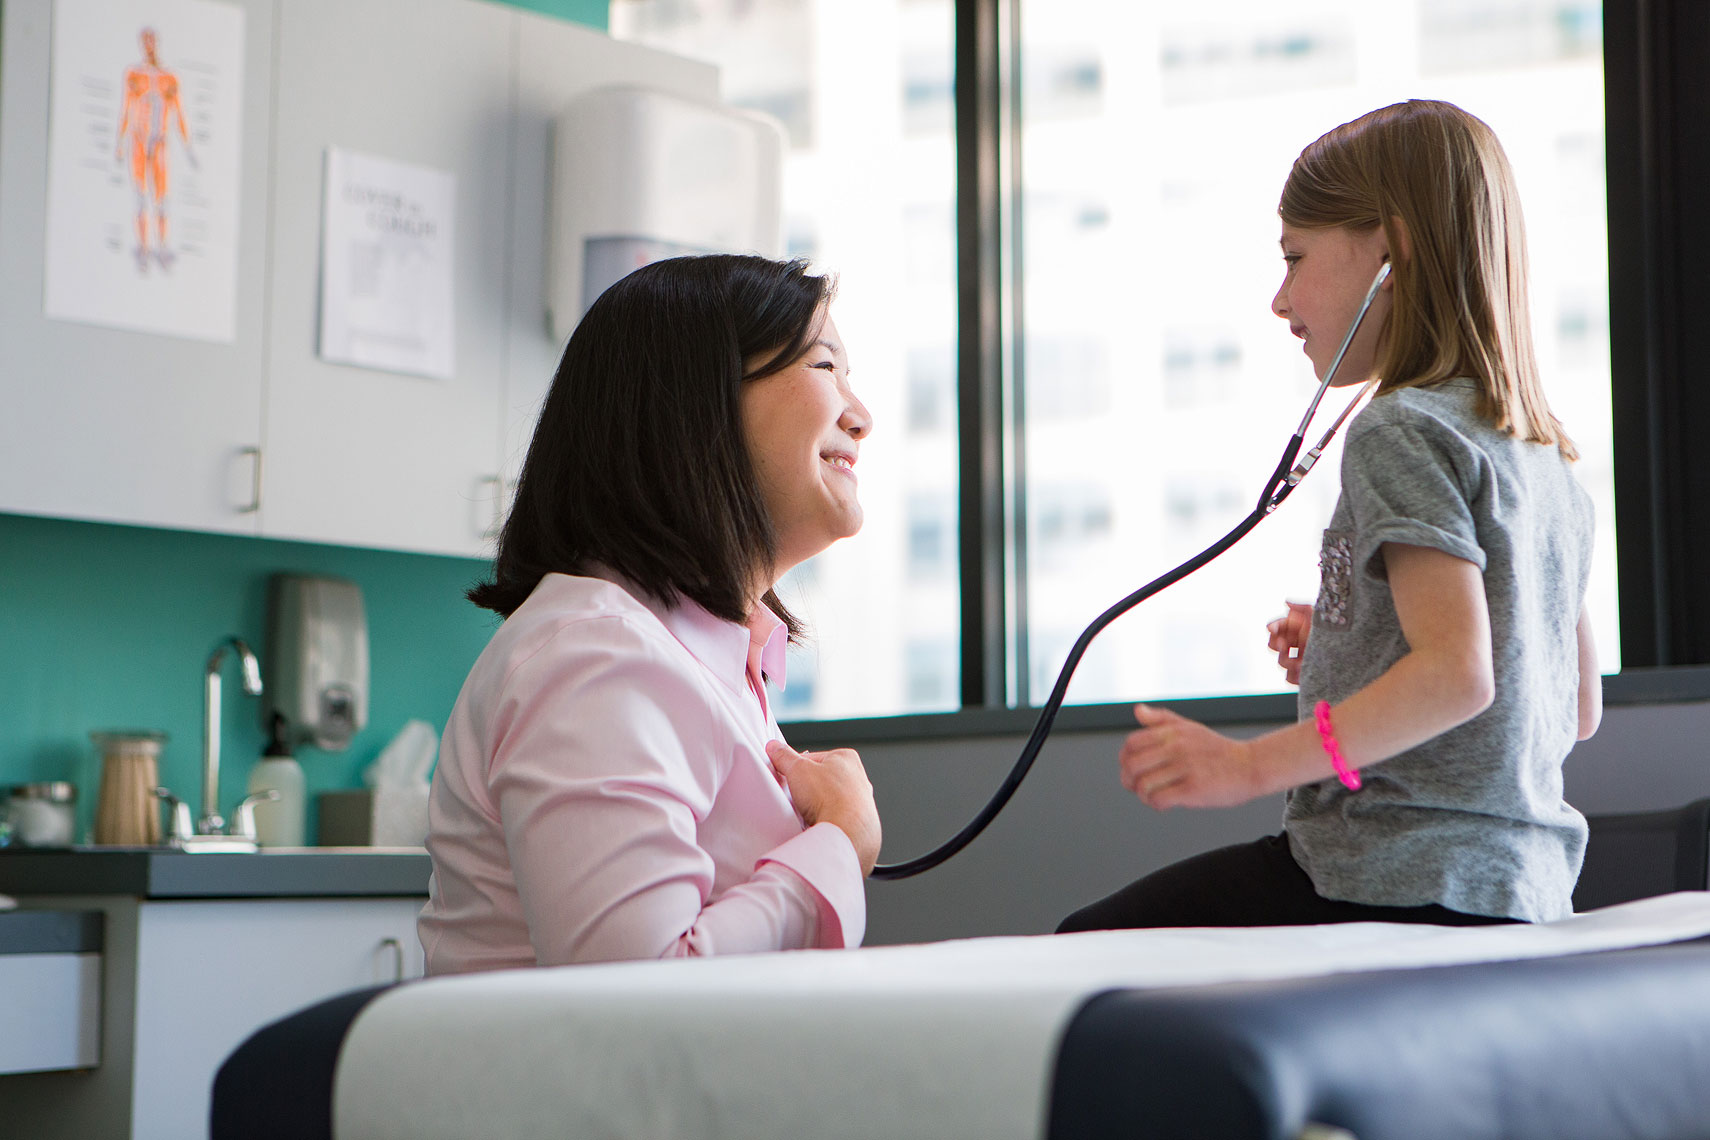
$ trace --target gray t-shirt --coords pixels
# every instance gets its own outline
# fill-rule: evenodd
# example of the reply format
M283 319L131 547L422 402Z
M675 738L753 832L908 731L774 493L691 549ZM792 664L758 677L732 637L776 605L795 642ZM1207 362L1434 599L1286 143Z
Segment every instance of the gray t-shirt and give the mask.
M1567 917L1588 834L1584 818L1562 799L1562 764L1577 737L1578 665L1576 627L1588 581L1594 512L1556 447L1523 442L1497 431L1476 413L1477 382L1461 379L1378 396L1350 425L1342 463L1342 490L1322 545L1320 586L1301 672L1299 714L1308 718L1317 701L1339 702L1373 681L1408 651L1393 605L1380 547L1387 542L1434 548L1476 564L1483 573L1493 643L1495 699L1487 711L1419 746L1361 770L1363 789L1352 793L1332 779L1296 788L1288 796L1284 822L1293 853L1326 898L1378 905L1410 906L1434 903L1465 913L1544 921Z

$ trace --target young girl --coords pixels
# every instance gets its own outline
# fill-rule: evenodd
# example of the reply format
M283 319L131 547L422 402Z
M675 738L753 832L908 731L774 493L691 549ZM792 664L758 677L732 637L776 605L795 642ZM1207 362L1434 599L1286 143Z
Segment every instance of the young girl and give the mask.
M1447 102L1413 101L1376 110L1319 138L1297 158L1280 197L1285 278L1273 302L1322 378L1382 263L1393 267L1337 374L1339 388L1380 377L1375 398L1347 429L1340 496L1323 539L1317 602L1270 624L1270 645L1300 691L1301 723L1247 740L1231 739L1167 710L1142 707L1119 756L1124 786L1153 808L1227 806L1288 789L1283 835L1202 855L1164 869L1069 917L1061 931L1159 926L1280 925L1369 920L1461 924L1567 917L1588 831L1582 815L1562 800L1562 764L1573 743L1594 733L1601 716L1599 668L1583 605L1592 545L1592 506L1568 470L1577 453L1544 399L1531 344L1521 212L1507 158L1488 125Z

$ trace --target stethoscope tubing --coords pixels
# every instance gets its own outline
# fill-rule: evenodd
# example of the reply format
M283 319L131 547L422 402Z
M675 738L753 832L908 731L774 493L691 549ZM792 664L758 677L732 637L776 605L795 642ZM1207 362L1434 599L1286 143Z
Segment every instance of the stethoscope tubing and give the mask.
M875 865L870 876L877 880L905 879L936 867L969 845L1006 806L1029 772L1050 733L1074 673L1093 639L1115 620L1145 600L1209 563L1242 539L1283 502L1305 476L1345 420L1373 386L1364 386L1297 468L1296 463L1307 430L1319 404L1334 379L1352 341L1391 270L1386 260L1376 275L1306 413L1271 474L1254 510L1211 546L1112 605L1084 629L1071 648L1023 750L1002 783L978 814L954 837L925 854L901 863Z

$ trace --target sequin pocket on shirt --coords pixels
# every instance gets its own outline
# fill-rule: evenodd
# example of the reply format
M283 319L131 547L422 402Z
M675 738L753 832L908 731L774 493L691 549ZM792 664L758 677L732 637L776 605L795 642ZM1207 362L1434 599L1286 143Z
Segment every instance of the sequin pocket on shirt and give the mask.
M1347 626L1350 618L1352 579L1352 548L1351 537L1326 530L1322 544L1319 565L1321 573L1320 586L1314 612L1314 621L1337 627Z

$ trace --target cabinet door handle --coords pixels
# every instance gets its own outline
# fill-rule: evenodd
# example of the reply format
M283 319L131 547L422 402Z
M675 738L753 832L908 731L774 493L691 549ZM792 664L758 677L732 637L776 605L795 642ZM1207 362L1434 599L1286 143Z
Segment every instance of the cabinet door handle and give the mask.
M393 956L394 967L393 982L403 982L405 975L405 956L403 947L399 939L388 937L381 940L378 945L380 950L391 949Z
M246 446L238 450L239 456L249 456L253 457L251 487L251 497L249 503L237 508L238 513L255 513L260 510L262 490L262 452L259 446Z

